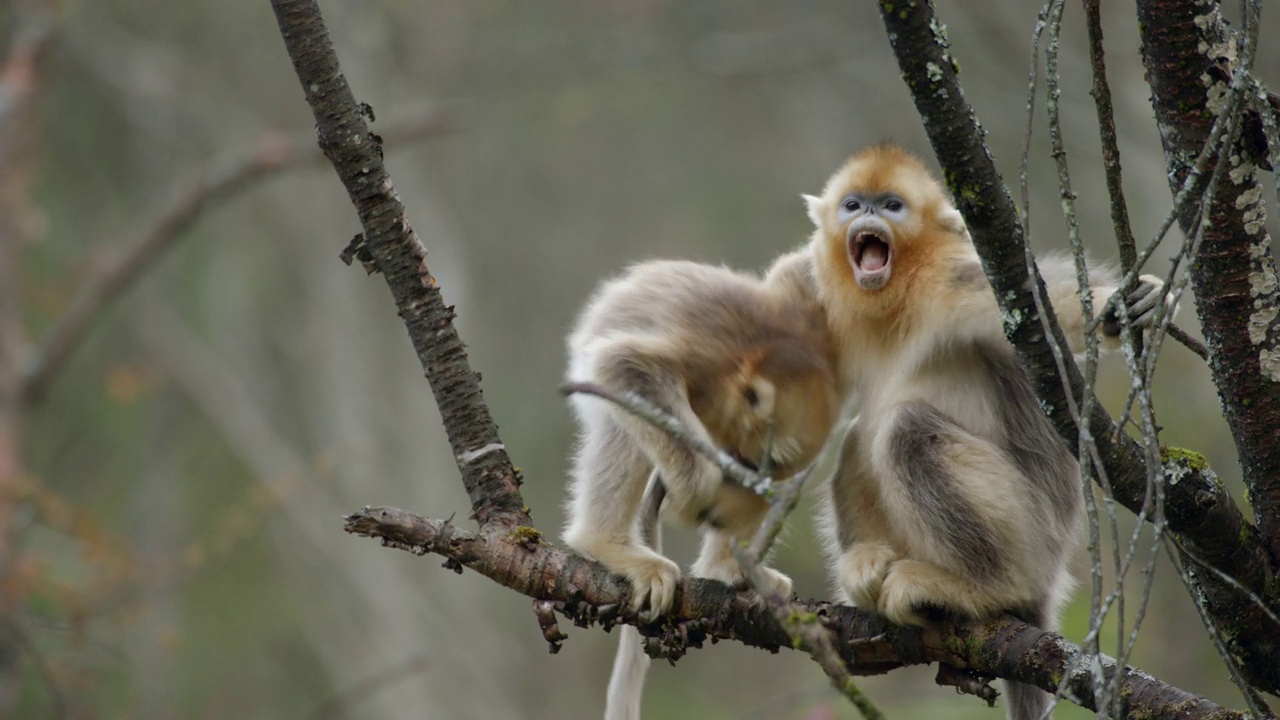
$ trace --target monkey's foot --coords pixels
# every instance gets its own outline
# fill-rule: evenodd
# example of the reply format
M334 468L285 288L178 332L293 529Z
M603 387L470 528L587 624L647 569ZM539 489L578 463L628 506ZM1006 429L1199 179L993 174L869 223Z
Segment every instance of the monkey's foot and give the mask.
M637 558L616 569L609 562L610 567L627 579L631 586L631 607L641 620L647 623L666 613L672 606L675 592L680 580L681 571L676 563L662 556L654 554L651 558Z
M977 591L970 582L950 572L929 563L912 560L899 560L891 565L883 581L876 611L893 622L902 625L924 626L929 623L931 617L945 616L982 616L975 594Z
M758 588L752 587L736 560L730 556L710 558L704 552L691 568L691 576L714 580L740 590L746 590L756 593L761 601L767 596L776 594L784 599L790 598L792 591L792 580L786 575L772 568L762 565L758 567L759 576L762 581Z
M838 560L837 575L840 586L849 597L850 602L855 606L865 610L877 611L882 591L882 586L890 566L899 556L888 544L866 541L853 543Z

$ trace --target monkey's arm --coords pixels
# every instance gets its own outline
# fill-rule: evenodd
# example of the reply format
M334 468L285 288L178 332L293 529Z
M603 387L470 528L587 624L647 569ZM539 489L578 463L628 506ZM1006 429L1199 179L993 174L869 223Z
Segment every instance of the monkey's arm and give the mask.
M1037 261L1051 303L1072 352L1078 355L1085 352L1084 315L1079 296L1077 275L1073 259L1069 255L1049 254ZM1093 313L1104 317L1099 327L1102 350L1114 350L1120 348L1121 334L1120 311L1114 306L1107 308L1107 301L1119 288L1119 278L1115 270L1107 266L1089 267L1089 282L1093 298ZM1164 282L1154 275L1141 275L1133 292L1119 300L1126 308L1131 326L1140 332L1150 326L1160 302L1172 303L1172 299L1163 292Z
M827 531L832 535L828 540L833 550L834 570L838 593L847 601L862 609L876 612L881 586L890 564L899 558L899 552L890 544L887 522L883 516L876 480L867 469L870 447L867 423L856 417L850 424L839 454L835 472L829 484Z
M584 353L590 358L581 379L600 383L615 390L638 394L676 418L687 431L710 444L714 444L708 432L690 406L683 379L669 343L653 336L624 334L605 338L590 344ZM609 408L612 419L641 450L662 478L668 492L667 507L685 524L696 527L713 502L715 494L722 482L720 470L712 461L653 425L618 408Z
M1000 341L1004 336L1000 312L977 257L958 260L925 318L931 329L923 335L944 343L947 339ZM1079 297L1076 271L1073 259L1069 255L1050 254L1036 260L1051 304L1072 353L1079 355L1085 351L1085 320ZM1118 278L1114 270L1104 265L1089 268L1089 279L1095 315L1103 315L1098 327L1102 349L1106 351L1119 349L1121 335L1120 312L1115 306L1107 308L1107 301L1118 289ZM1160 302L1171 303L1173 299L1164 292L1164 282L1154 275L1140 275L1134 291L1121 300L1127 310L1131 326L1140 331L1150 326Z

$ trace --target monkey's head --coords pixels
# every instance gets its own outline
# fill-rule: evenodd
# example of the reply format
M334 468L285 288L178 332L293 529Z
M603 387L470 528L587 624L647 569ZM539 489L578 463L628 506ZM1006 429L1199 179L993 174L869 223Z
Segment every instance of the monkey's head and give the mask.
M766 343L746 355L735 372L726 377L726 405L721 416L723 434L716 433L709 423L714 439L741 462L757 470L766 468L772 477L787 478L806 467L821 450L835 422L840 407L830 360L812 345L797 338L781 337Z
M818 279L823 288L858 298L862 307L896 307L928 264L945 254L948 244L970 242L961 217L949 201L945 191L917 158L896 145L882 144L866 148L853 156L830 178L820 197L803 195L816 228L813 238Z

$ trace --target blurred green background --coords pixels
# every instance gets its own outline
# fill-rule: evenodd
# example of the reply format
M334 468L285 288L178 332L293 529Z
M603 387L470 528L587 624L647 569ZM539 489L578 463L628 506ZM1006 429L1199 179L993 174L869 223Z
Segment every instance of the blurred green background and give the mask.
M341 515L367 504L391 504L437 518L469 512L432 398L382 280L341 264L336 254L360 228L333 171L318 163L268 179L209 209L182 242L107 315L34 411L26 430L26 470L43 488L23 516L16 573L5 589L26 640L15 718L50 716L50 676L74 718L587 718L598 717L617 636L571 628L562 652L549 656L527 599L488 580L342 533ZM558 533L573 429L557 389L565 362L562 338L593 285L633 260L675 256L758 269L809 233L799 193L816 191L843 158L863 144L891 138L928 157L927 143L871 2L773 2L324 0L326 19L355 95L377 110L377 131L449 106L457 128L444 136L386 147L389 166L472 356L540 529ZM38 336L106 257L130 245L203 171L250 152L266 132L306 137L313 125L266 0L69 0L61 5L28 149L35 164L29 241L18 259L27 327ZM692 652L674 667L655 662L645 700L648 718L854 718L810 659L723 643ZM1034 2L978 0L939 4L965 84L1005 177L1015 181L1023 133ZM1171 202L1129 4L1106 3L1105 27L1129 204L1139 242L1149 238ZM1134 662L1169 683L1241 706L1176 576L1161 562ZM1066 138L1086 241L1098 258L1114 258L1079 4L1069 3L1063 45ZM1164 442L1201 450L1238 491L1233 446L1203 363L1170 341L1163 354L1156 401ZM1000 718L1004 712L932 684L933 668L912 668L865 680L865 688L892 718ZM1042 114L1033 140L1031 238L1039 250L1065 246ZM824 567L806 509L794 519L777 560L803 597L828 597ZM1107 359L1100 383L1109 408L1119 407L1129 384L1120 358ZM1087 628L1087 592L1079 591L1064 620L1064 634L1078 641ZM1280 82L1280 51L1264 41L1257 74ZM669 531L671 554L691 560L694 534ZM1142 576L1135 568L1126 608L1131 628ZM0 2L0 39L13 29L13 14ZM1195 333L1196 317L1188 301L1178 321ZM1274 14L1264 18L1263 39L1280 33ZM1154 273L1167 270L1167 251L1151 260ZM1085 551L1075 566L1087 589Z

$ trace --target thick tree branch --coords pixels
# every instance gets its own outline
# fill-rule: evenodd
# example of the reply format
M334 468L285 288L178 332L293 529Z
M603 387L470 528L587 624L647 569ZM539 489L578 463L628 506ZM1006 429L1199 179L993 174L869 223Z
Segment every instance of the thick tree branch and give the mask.
M443 417L446 432L477 520L483 525L494 519L516 525L527 525L530 519L519 492L520 476L512 465L482 395L478 375L470 367L465 350L453 324L453 308L444 304L437 282L426 265L427 252L411 226L382 159L382 140L366 125L367 106L358 105L342 73L315 0L271 0L281 33L317 125L318 143L335 168L356 209L364 232L364 246L387 282Z
M1198 313L1210 353L1210 364L1226 418L1237 445L1245 481L1250 488L1255 514L1273 560L1280 561L1280 447L1275 430L1280 421L1280 296L1270 238L1264 223L1263 189L1248 142L1241 142L1226 159L1229 163L1220 188L1202 221L1197 206L1186 207L1177 215L1180 228L1190 236L1200 226L1204 235L1192 271ZM1169 181L1176 191L1191 169L1185 156L1204 145L1216 117L1224 111L1223 96L1246 81L1249 70L1236 55L1247 50L1222 22L1217 3L1148 2L1138 3L1145 66L1153 92L1152 100L1170 173Z
M939 662L983 674L1027 682L1053 692L1065 674L1069 692L1086 707L1096 710L1089 665L1079 647L1058 636L1005 616L978 625L941 626L923 631L891 625L878 616L819 601L799 601L795 604L832 630L836 650L853 675L879 674L903 665ZM448 522L423 518L396 508L367 508L346 518L346 531L380 539L384 545L419 554L435 553L446 557L446 566L460 572L465 567L532 598L550 602L579 624L599 623L607 628L622 622L634 624L637 620L621 611L627 607L627 584L598 564L545 544L536 530L490 525L475 533L459 530ZM770 610L717 582L689 579L682 582L671 614L641 631L658 635L672 658L708 639L727 639L773 651L791 645L791 636ZM1173 687L1131 668L1125 668L1121 688L1123 717L1178 720L1211 719L1243 719L1243 714ZM1103 673L1114 675L1114 663L1102 656Z
M1227 164L1208 208L1190 204L1178 211L1178 222L1185 235L1202 234L1191 271L1197 309L1209 351L1209 364L1232 436L1268 557L1255 560L1274 571L1280 561L1280 444L1277 440L1280 410L1280 295L1270 241L1264 222L1263 190L1248 142L1228 137L1230 152L1220 154L1218 160ZM1215 120L1224 113L1241 112L1241 105L1231 102L1231 94L1245 88L1255 39L1245 36L1244 43L1223 24L1217 2L1200 3L1146 0L1137 4L1143 59L1174 193L1192 170L1190 160L1208 140ZM1273 693L1280 689L1280 631L1255 602L1204 573L1190 575L1204 593L1216 626L1250 682ZM1206 538L1194 537L1196 556L1205 551ZM1238 574L1227 572L1255 592L1258 588ZM1262 594L1273 610L1277 607L1274 592Z
M1075 454L1080 433L1070 413L1064 382L1078 399L1085 384L1078 368L1065 350L1065 377L1060 377L1051 343L1067 348L1051 308L1045 308L1053 338L1046 338L1027 279L1024 257L1025 240L1015 207L984 143L983 132L962 93L942 26L929 2L882 2L880 6L890 41L951 192L969 228L1000 307L1006 331L1052 423ZM1177 482L1169 482L1166 495L1168 527L1206 563L1228 575L1275 608L1280 591L1258 534L1200 458L1181 463ZM1087 420L1117 500L1137 514L1147 502L1147 471L1140 446L1119 429L1098 402ZM1202 576L1207 588L1210 584L1235 613L1216 612L1219 619L1249 618L1223 634L1237 638L1234 649L1252 648L1250 656L1259 658L1251 681L1272 692L1280 690L1280 656L1275 629L1262 633L1251 621L1262 613L1246 609L1249 599L1213 577ZM1034 282L1044 287L1038 272ZM1188 154L1195 159L1197 147Z

